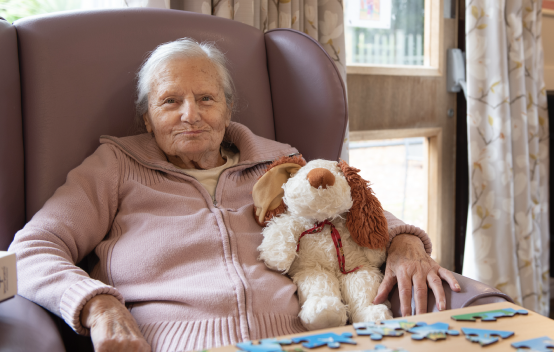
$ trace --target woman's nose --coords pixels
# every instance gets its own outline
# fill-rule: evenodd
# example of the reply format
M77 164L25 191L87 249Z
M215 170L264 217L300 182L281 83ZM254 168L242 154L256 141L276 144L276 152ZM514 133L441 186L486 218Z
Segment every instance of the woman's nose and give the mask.
M307 178L311 186L317 189L321 186L324 190L329 186L333 186L335 182L335 178L333 174L328 170L324 168L315 168L308 173Z
M181 121L193 124L199 121L200 119L200 115L196 101L190 101L189 99L185 99L181 107Z

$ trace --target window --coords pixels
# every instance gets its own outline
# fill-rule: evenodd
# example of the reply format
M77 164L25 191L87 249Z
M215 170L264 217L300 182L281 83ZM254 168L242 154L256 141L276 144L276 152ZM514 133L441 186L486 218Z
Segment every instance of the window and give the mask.
M442 215L439 208L440 198L440 180L445 177L444 172L439 165L442 155L440 146L442 142L442 128L414 128L412 129L354 131L350 133L349 156L351 165L359 169L362 177L371 182L373 190L380 201L384 209L388 211L405 222L419 227L427 232L435 249L431 256L438 261L447 252L440 249L444 242L449 240L438 235L442 225L440 220Z
M347 72L357 74L374 74L414 76L440 76L440 56L441 44L440 40L441 12L441 1L431 0L345 0L345 9L344 13Z
M420 66L424 65L424 36L425 0L395 0L391 1L371 0L361 0L351 1L347 0L345 6L345 36L347 55L347 65L360 64L403 65L413 65Z
M349 143L349 157L351 165L361 170L360 175L371 182L371 186L384 209L394 214L407 223L412 224L427 231L427 172L426 138L420 137L413 138L357 141Z
M393 162L390 168L382 167L383 172L387 172L387 179L400 179L390 195L380 190L378 177L370 174L366 177L375 184L375 188L386 209L405 221L421 227L427 231L433 244L432 256L444 267L454 271L455 226L456 134L456 94L446 92L445 58L446 48L458 47L457 41L461 20L457 18L465 13L465 2L450 0L345 0L345 11L351 11L345 18L346 48L350 141L367 143L394 139L401 140L423 137L423 144L394 147L399 149L396 170ZM411 177L419 171L425 177L424 184L413 191L409 184ZM378 23L370 28L362 26L354 21L348 22L348 16L367 21L372 17ZM386 41L389 48L387 53L380 53L388 59L375 58L376 44L382 47ZM366 154L360 158L372 159L376 147L357 150ZM423 148L423 161L410 159L419 147ZM357 149L353 149L350 158L353 166L360 168L354 160ZM420 56L417 42L422 43L423 61ZM402 175L406 175L406 163L408 185L404 187ZM358 6L357 13L352 14L351 4ZM419 210L421 215L412 215ZM407 164L405 153L408 148ZM390 24L387 19L390 10ZM422 33L422 40L417 36ZM424 14L421 21L421 10Z
M0 16L4 18L12 24L15 20L29 16L71 10L79 10L109 8L144 7L154 7L169 8L169 0L0 0Z

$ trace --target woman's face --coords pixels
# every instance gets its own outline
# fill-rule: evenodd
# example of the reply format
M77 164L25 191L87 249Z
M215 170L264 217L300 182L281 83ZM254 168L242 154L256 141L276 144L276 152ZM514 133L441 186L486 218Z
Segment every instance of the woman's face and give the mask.
M216 68L208 59L200 58L188 58L186 59L176 59L168 63L156 73L148 99L148 112L143 116L148 132L153 132L158 145L164 152L170 161L178 166L187 168L189 160L199 165L204 164L207 168L216 167L210 164L216 159L220 158L219 150L226 128L230 122L230 112L227 107L224 92ZM179 165L181 160L184 165Z

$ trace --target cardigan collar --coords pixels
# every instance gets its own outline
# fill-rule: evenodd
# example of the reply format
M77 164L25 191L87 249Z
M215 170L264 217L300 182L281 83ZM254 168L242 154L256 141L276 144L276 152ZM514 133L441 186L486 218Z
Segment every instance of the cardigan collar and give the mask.
M294 154L298 153L297 149L285 144L271 140L255 135L252 131L242 124L235 122L231 122L227 128L224 138L224 142L235 146L240 152L239 164L254 164L271 161L283 156ZM149 133L146 133L138 135L118 138L117 137L102 135L99 142L111 144L119 148L136 161L149 167L160 169L167 171L178 172L183 171L167 160L166 156L159 147L154 137Z

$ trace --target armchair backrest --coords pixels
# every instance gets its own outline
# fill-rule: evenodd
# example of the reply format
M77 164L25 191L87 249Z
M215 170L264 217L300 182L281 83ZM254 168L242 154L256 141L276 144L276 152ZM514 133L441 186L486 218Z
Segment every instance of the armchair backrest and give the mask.
M244 124L258 135L290 144L299 149L307 159L321 158L338 160L347 121L347 110L345 86L332 60L316 41L299 32L291 30L276 30L265 33L241 23L216 17L174 10L146 9L82 11L32 17L17 21L12 25L0 20L0 107L4 124L0 130L0 248L6 249L16 232L36 213L59 186L65 182L67 173L97 148L100 135L126 136L133 133L135 76L141 63L158 44L189 36L199 41L213 41L226 54L239 96L238 111L232 119Z
M24 156L22 130L22 121L17 39L15 27L0 19L0 250L6 250L13 239L15 232L19 230L25 222L24 163Z

